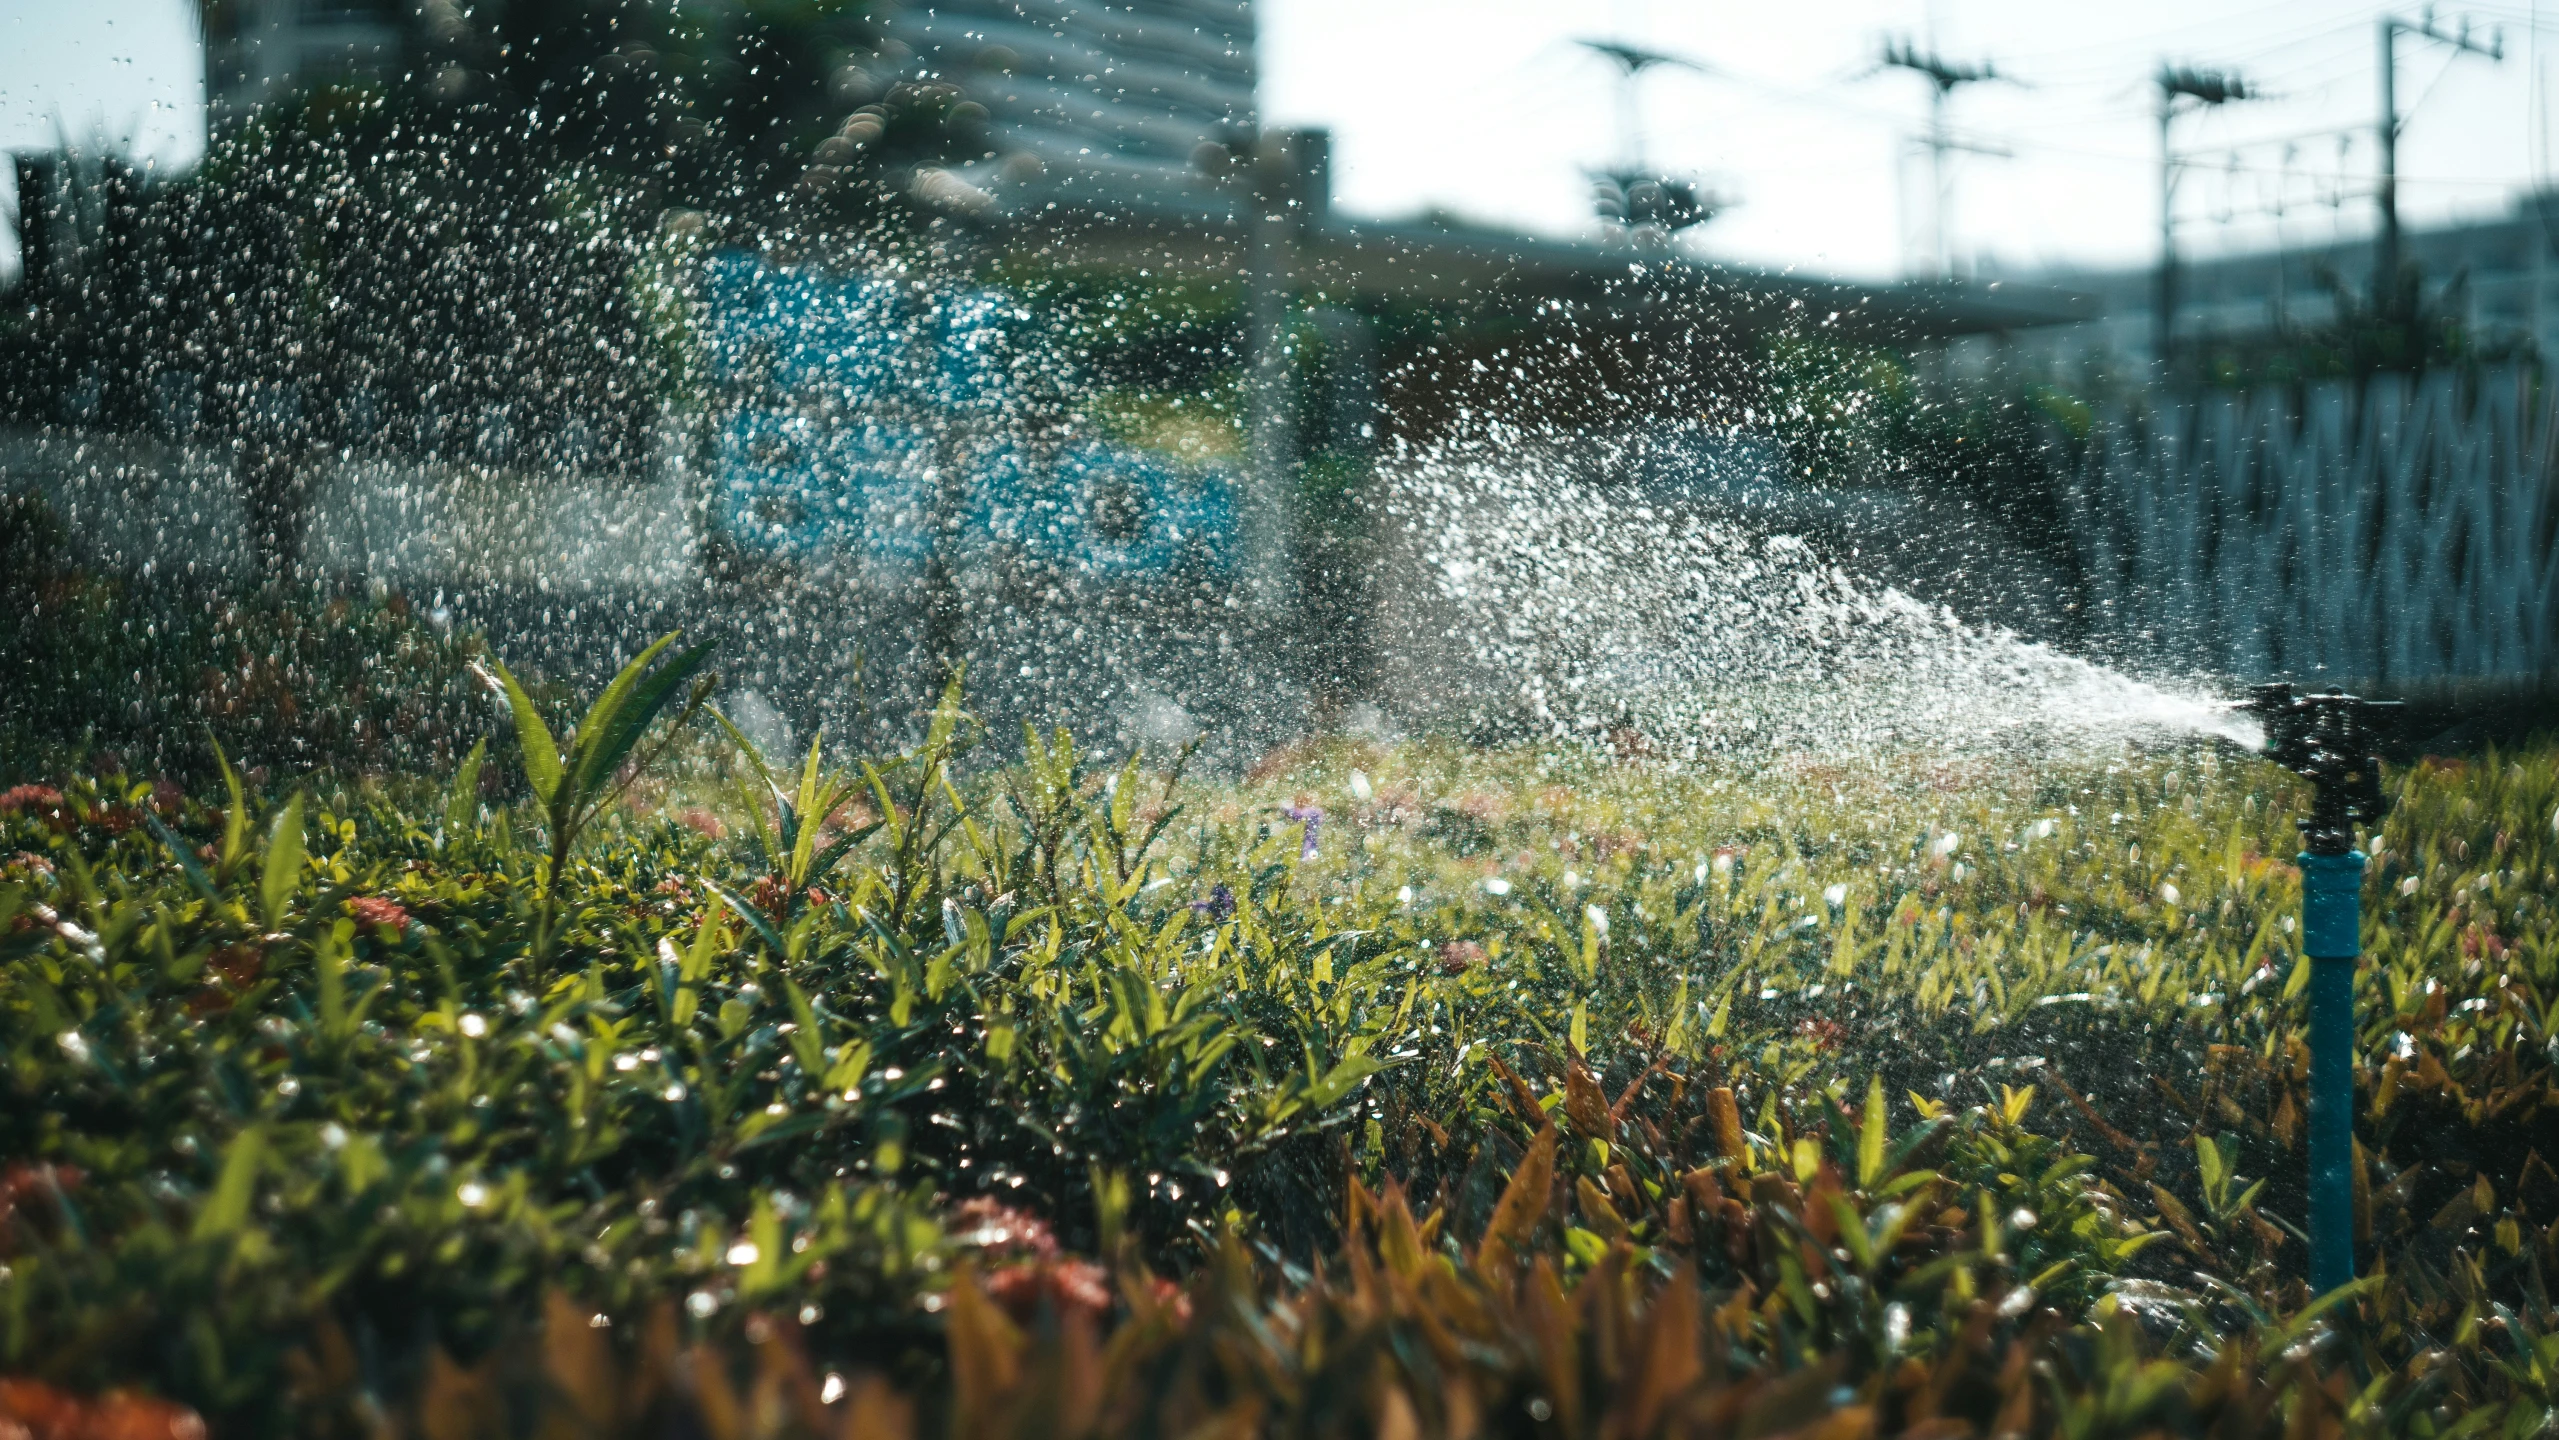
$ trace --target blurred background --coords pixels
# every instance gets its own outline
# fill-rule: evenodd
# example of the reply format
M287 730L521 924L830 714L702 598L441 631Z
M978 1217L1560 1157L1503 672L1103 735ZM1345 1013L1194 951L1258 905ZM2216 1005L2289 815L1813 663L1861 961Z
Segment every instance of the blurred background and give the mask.
M1065 714L1139 742L1225 734L1246 750L1316 726L1627 729L1627 705L1552 713L1622 627L1483 643L1518 615L1468 586L1444 539L1522 505L1516 487L1451 484L1492 462L1571 492L1808 547L1873 589L2036 644L2161 676L2293 674L2494 705L2539 704L2559 641L2542 359L2559 336L2546 18L2537 6L1919 4L1832 0L1791 7L1264 0L134 0L74 7L0 2L0 146L7 147L0 453L25 573L78 575L209 654L230 642L184 618L303 590L415 614L575 672L678 620L730 636L738 679L784 730L898 714L960 672L997 715ZM135 664L124 731L223 706L200 656L186 675ZM22 668L77 673L98 644L47 623L21 632ZM1593 583L1637 610L1661 600L1624 564Z

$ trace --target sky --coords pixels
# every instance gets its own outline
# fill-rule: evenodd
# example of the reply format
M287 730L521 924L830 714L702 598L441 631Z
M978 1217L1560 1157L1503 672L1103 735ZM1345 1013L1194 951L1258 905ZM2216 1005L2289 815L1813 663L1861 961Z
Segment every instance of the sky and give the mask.
M2162 61L2238 70L2273 98L2180 118L2179 248L2192 253L2322 241L2371 229L2378 6L2334 0L1799 0L1783 5L1711 0L1259 0L1263 108L1273 122L1332 130L1337 206L1353 214L1405 218L1430 209L1552 235L1594 235L1586 173L1623 150L1613 68L1576 40L1623 39L1697 63L1649 71L1636 94L1647 158L1659 169L1701 177L1734 203L1681 242L1701 255L1766 267L1876 279L1932 268L1934 226L1924 151L1928 82L1874 63L1887 38L1908 37L1956 62L1991 62L2008 79L1960 87L1952 98L1947 218L1952 264L1974 274L2145 264L2158 253L2159 154L2151 77ZM0 0L0 149L51 145L57 133L111 135L164 164L183 166L201 151L202 95L190 0ZM2412 225L2500 213L2555 163L2549 74L2559 55L2559 0L2440 8L2442 27L2503 28L2502 62L2400 38L2402 213Z
M2237 69L2276 97L2178 120L2174 143L2199 153L2178 186L2181 251L2300 244L2371 231L2379 6L2330 0L1939 0L1799 0L1786 4L1650 0L1261 0L1264 107L1274 122L1332 128L1338 205L1359 214L1410 215L1430 207L1547 233L1592 234L1585 169L1619 154L1613 67L1574 41L1620 39L1695 60L1705 72L1655 68L1638 91L1649 158L1662 168L1703 176L1737 202L1685 242L1708 256L1873 279L1929 268L1928 161L1912 147L1927 125L1929 82L1873 64L1887 38L1907 36L1957 62L1988 62L2017 81L1960 86L1950 101L1950 128L1960 142L2007 153L1950 155L1949 247L1960 269L2016 274L2048 268L2150 264L2158 252L2159 148L2152 77L2162 61ZM2504 25L2505 60L2498 62L2401 37L2401 213L2411 224L2501 212L2551 163L2547 73L2559 55L2559 0L2533 6L2442 7L2438 24Z

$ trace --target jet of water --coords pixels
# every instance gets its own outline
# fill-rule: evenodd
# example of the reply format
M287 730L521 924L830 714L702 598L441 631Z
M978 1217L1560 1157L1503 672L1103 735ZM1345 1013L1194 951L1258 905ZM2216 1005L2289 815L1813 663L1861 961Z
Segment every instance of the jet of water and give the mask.
M1389 473L1384 509L1406 546L1388 673L1405 677L1401 701L1417 720L1456 721L1479 732L1578 737L1671 757L1813 755L1840 761L1922 753L2054 758L2097 754L2147 740L2214 735L2254 748L2253 724L2197 685L2146 681L2003 630L1969 625L1948 610L1861 577L1805 538L1738 521L1651 489L1572 478L1562 460L1540 461L1533 446L1514 436L1412 459Z

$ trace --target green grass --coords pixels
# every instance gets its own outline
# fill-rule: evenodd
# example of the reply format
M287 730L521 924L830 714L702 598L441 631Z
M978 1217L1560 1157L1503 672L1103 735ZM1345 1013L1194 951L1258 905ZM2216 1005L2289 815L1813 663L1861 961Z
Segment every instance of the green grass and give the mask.
M2552 1049L2559 1018L2559 746L2407 769L2372 865L2361 1003L2366 1289L2318 1311L2299 1283L2304 1058L2294 941L2296 781L2254 760L2199 748L2106 766L1682 769L1589 756L1336 743L1275 755L1244 780L1184 777L1169 756L1088 757L1057 734L1000 763L954 700L906 754L765 760L699 734L623 803L596 808L615 766L486 801L478 776L310 777L300 791L187 793L85 773L0 797L0 1370L87 1392L138 1385L204 1411L219 1433L633 1432L680 1410L708 1435L837 1432L847 1409L973 1433L1392 1430L1620 1434L2019 1423L2086 1434L2341 1423L2413 1433L2539 1425L2559 1342L2542 1278L2559 1256ZM789 1379L833 1370L854 1382L842 1401Z

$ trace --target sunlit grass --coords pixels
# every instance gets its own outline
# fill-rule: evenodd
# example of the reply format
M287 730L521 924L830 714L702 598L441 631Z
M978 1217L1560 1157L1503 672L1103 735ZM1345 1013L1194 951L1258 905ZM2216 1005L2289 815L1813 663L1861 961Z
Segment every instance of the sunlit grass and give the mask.
M316 1425L357 1391L410 1405L435 1354L500 1357L550 1308L664 1324L715 1349L781 1316L814 1353L1037 1371L1057 1317L1114 1320L1172 1369L1114 1371L1119 1404L1167 1405L1182 1327L1242 1324L1252 1346L1386 1302L1299 1288L1319 1261L1397 1274L1476 1347L1458 1365L1484 1405L1528 1405L1559 1350L1608 1344L1596 1329L1527 1342L1540 1283L1663 1300L1695 1275L1747 1387L1826 1358L1860 1404L1915 1416L1911 1376L1999 1371L2003 1347L2106 1335L2112 1364L2168 1364L2178 1345L2297 1335L2302 1092L2293 779L2237 752L2197 746L2078 766L1825 760L1717 769L1593 753L1334 741L1276 753L1242 777L1186 773L1174 755L1090 756L1053 734L1000 758L954 699L907 753L754 757L737 736L703 737L561 844L538 806L464 776L364 777L191 796L130 778L75 775L0 795L0 1146L10 1157L0 1365L86 1388L145 1382L242 1426ZM2385 1403L2420 1404L2450 1343L2475 1394L2523 1405L2539 1383L2484 1350L2471 1317L2502 1304L2509 1334L2553 1334L2537 1275L2552 1261L2559 1181L2538 1147L2559 1004L2559 749L2403 770L2371 871L2362 995L2368 1256L2393 1282L2354 1303L2354 1345ZM390 1368L327 1393L285 1385L325 1333L364 1335ZM2200 1368L2157 1392L2197 1415L2220 1403ZM1393 1407L1369 1381L1339 1380L1363 1415ZM1181 1319L1154 1277L1187 1277Z

